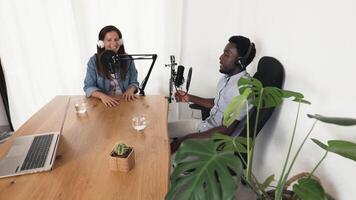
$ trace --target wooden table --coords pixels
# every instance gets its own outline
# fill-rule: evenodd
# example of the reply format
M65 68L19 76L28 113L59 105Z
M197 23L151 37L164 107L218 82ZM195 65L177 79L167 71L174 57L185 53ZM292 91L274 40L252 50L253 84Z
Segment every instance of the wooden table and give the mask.
M0 179L0 200L35 199L61 199L65 200L74 199L98 199L102 200L119 199L146 199L158 200L163 199L168 190L170 154L169 142L167 132L168 101L162 96L144 96L133 102L121 102L119 106L107 109L98 99L87 99L82 96L57 96L32 117L16 131L15 136L54 131L60 131L63 119L66 115L55 163L52 171ZM109 171L109 154L117 141L121 141L135 148L135 167L127 173ZM131 126L131 115L140 113L147 114L149 123L143 134L137 133ZM88 104L88 108L86 114L76 114L74 104L83 98ZM13 140L14 135L11 139L0 145L0 159L5 156ZM67 108L67 115L65 114Z

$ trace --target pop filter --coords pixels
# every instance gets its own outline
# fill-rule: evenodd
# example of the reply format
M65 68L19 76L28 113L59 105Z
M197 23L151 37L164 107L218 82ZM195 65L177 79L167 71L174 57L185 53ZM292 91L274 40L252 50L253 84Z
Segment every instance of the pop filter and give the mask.
M190 67L188 73L186 86L186 90L188 93L189 89L192 75L192 67Z

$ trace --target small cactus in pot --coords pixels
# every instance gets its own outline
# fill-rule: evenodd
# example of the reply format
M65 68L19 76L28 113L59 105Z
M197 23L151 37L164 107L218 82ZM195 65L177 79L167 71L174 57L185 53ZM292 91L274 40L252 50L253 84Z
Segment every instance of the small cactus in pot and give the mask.
M130 147L123 143L117 143L114 147L110 155L110 169L114 171L118 171L127 172L133 168L135 163L134 156L134 151L132 147Z
M123 143L120 143L116 145L112 153L114 157L115 156L122 157L126 157L126 155L133 149L127 146L127 145Z

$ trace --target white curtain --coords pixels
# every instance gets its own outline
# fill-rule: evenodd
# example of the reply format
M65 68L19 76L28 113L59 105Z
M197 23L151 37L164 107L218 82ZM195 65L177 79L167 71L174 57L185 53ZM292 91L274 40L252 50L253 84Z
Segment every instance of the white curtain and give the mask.
M180 48L182 3L178 0L169 1L161 0L148 1L140 0L104 0L100 1L68 0L58 0L54 1L38 0L27 1L17 0L0 0L0 55L5 73L8 89L11 115L15 129L22 125L26 120L44 105L57 95L72 95L76 94L83 95L83 82L86 70L86 64L90 56L95 53L98 33L103 26L111 24L116 26L122 31L126 49L128 53L158 53L158 58L146 88L146 94L167 94L168 88L169 69L165 68L164 64L169 62L169 55L176 55L179 61ZM147 72L150 62L137 62L140 82Z

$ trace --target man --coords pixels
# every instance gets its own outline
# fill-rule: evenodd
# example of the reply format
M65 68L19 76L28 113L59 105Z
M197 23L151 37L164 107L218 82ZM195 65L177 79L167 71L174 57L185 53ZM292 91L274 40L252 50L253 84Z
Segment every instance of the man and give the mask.
M229 43L225 46L223 54L220 57L220 72L225 75L219 80L217 87L217 93L214 99L203 98L189 94L185 94L181 91L177 91L175 95L177 102L191 102L210 109L210 115L205 121L195 120L180 121L169 123L169 130L170 138L174 138L171 144L171 153L173 154L184 140L192 138L207 138L217 132L228 135L236 135L243 125L240 121L244 119L246 115L246 109L242 109L240 116L228 127L224 127L222 124L223 120L223 113L226 107L234 97L240 95L237 86L237 81L242 77L249 77L249 74L244 70L252 61L255 56L256 52L254 45L248 38L241 36L233 36L229 38Z

